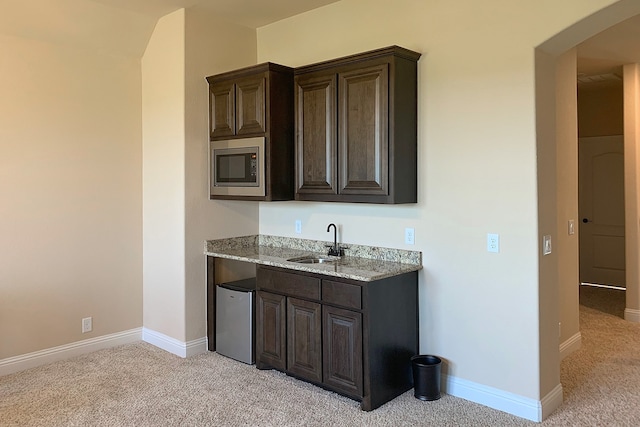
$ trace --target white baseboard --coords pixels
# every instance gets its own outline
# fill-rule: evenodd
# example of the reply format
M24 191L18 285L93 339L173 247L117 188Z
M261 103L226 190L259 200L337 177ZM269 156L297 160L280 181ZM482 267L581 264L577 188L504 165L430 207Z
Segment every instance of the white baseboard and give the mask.
M178 356L184 358L203 353L207 351L207 339L205 337L187 342L183 342L159 332L146 328L142 328L142 340L153 345Z
M631 322L640 323L640 310L636 309L632 309L626 308L624 312L624 319Z
M561 384L559 384L541 400L541 408L540 417L541 417L538 421L543 421L550 415L558 408L562 405L563 401L563 389Z
M89 339L26 354L0 360L0 376L6 375L27 369L92 352L103 349L140 341L142 337L142 327L130 330Z
M469 381L446 375L443 375L445 386L445 392L450 395L468 400L474 402L533 421L540 422L562 404L563 395L562 388L560 384L540 401L511 393Z
M577 350L581 348L581 334L582 333L578 332L562 343L560 345L560 360L562 360L567 356Z

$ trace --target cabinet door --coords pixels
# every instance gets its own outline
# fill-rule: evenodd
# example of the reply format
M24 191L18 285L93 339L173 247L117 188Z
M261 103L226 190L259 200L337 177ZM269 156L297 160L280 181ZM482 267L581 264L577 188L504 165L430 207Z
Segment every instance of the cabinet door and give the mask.
M284 296L259 291L257 292L256 323L260 328L256 331L256 359L261 364L267 365L280 370L286 370L286 323L285 300Z
M232 82L227 81L209 85L210 97L210 139L234 135L236 131L235 124L234 110L235 100L235 88Z
M389 161L388 132L389 86L388 63L339 73L339 123L338 146L340 195L389 195L388 165Z
M265 100L265 76L262 74L245 78L236 81L236 109L237 135L261 134L265 132L265 111L266 107Z
M356 396L363 396L362 330L362 314L329 306L323 306L323 382L345 393Z
M318 382L322 382L322 359L321 304L291 298L287 298L287 325L288 329L287 338L287 369L290 373L309 380Z
M337 93L336 84L337 78L335 73L320 75L314 73L307 76L299 76L295 78L296 142L296 189L298 194L337 194L337 190L336 115L336 99Z

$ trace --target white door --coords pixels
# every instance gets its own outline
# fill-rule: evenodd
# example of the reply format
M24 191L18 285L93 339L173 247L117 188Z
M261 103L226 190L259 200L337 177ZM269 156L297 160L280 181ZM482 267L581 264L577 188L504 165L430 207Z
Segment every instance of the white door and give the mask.
M580 282L625 286L624 187L624 170L623 135L615 136L579 138L579 230Z

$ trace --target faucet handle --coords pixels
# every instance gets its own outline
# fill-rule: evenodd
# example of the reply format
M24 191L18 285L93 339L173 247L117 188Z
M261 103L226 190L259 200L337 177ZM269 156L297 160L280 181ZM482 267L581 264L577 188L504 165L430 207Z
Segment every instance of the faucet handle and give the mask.
M349 249L349 247L337 245L339 246L335 247L333 246L335 245L325 245L325 247L329 249L328 254L330 256L339 256L341 257L345 255L344 251L345 249Z
M329 249L328 251L328 255L331 256L340 256L340 249L335 247L332 245L324 245Z

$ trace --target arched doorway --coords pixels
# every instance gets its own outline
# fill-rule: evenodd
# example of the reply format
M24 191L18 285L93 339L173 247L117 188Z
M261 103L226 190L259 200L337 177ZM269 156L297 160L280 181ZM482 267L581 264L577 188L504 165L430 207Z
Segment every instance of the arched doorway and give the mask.
M576 46L583 41L625 20L640 14L640 3L626 0L621 0L580 21L536 47L536 128L537 132L539 229L544 230L555 230L554 250L557 256L553 261L545 260L540 250L540 267L541 333L546 334L545 343L551 344L554 336L559 336L561 357L580 347L580 334L578 312L579 263L577 235L569 233L569 221L579 221L577 197L578 186L577 167L576 80ZM630 264L628 252L627 259L628 270L626 279L630 286L627 307L640 307L637 285L638 263L636 250L636 259ZM637 186L633 186L631 197L626 198L627 216L637 218L637 207L630 211L629 206L637 206ZM550 358L542 358L542 370L547 376L559 369ZM558 317L544 312L544 301L558 301ZM629 229L627 245L638 245L639 239L637 226L634 234ZM638 180L638 173L633 169L634 181ZM544 285L544 279L556 286ZM630 289L636 283L635 293ZM636 275L635 280L629 274Z

